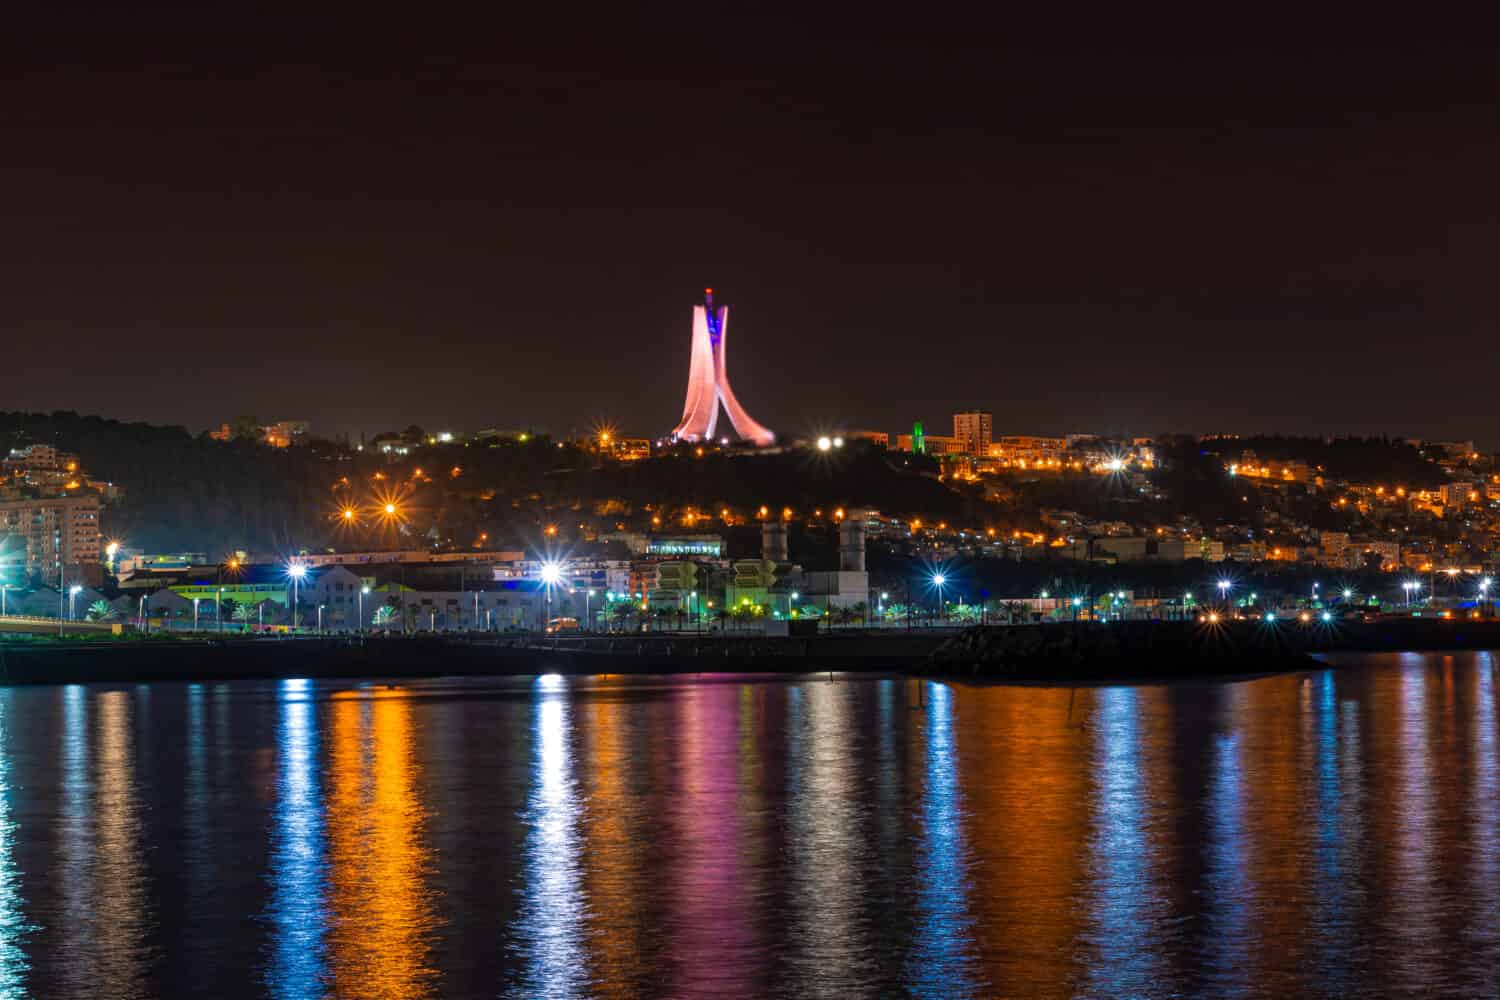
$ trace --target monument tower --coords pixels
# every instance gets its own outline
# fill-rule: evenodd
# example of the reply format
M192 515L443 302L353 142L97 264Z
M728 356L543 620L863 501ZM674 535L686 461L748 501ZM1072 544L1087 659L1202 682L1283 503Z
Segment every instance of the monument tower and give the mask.
M670 435L674 441L698 442L713 440L721 402L738 436L763 447L775 443L775 435L748 415L735 397L727 374L726 345L728 306L715 310L711 288L705 290L705 303L693 307L693 327L689 379L682 419Z

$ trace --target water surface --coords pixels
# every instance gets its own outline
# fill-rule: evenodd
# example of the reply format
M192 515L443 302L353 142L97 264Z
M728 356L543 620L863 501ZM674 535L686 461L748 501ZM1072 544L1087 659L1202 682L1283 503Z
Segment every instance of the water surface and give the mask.
M520 678L382 683L282 682L0 689L0 996L786 996L1496 996L1500 969L1500 756L1496 748L1498 658L1483 654L1347 657L1353 667L1239 682L1089 688L985 687L861 677Z

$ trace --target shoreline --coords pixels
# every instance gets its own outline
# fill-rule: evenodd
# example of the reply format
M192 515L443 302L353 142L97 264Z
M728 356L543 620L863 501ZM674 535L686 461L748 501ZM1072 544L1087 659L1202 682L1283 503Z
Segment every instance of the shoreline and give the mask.
M182 637L105 641L0 643L0 685L238 680L242 679L485 676L628 674L866 673L1019 684L1142 684L1194 679L1230 680L1312 669L1340 668L1316 654L1348 652L1431 652L1500 649L1500 621L1397 620L1307 627L1237 622L1212 627L1180 622L1072 623L979 627L950 632L894 632L853 630L805 637L713 636L676 633L551 637L344 636L340 637Z

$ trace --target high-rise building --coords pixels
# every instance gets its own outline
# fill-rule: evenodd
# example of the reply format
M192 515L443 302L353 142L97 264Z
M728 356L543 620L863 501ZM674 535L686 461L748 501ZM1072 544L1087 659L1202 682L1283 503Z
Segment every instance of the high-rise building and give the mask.
M993 431L993 419L991 411L976 409L953 412L953 437L957 440L962 451L970 455L985 456L989 454Z
M96 494L55 498L0 501L0 538L9 535L25 541L25 569L28 574L38 574L45 580L55 580L59 572L85 566L97 566L101 560L100 499Z

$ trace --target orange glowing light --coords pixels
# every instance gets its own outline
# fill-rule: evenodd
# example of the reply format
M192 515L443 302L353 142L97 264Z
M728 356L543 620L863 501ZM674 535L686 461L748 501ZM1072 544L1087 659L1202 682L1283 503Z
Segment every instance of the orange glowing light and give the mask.
M555 524L549 524L545 529L544 533L550 537L555 537L559 531Z

